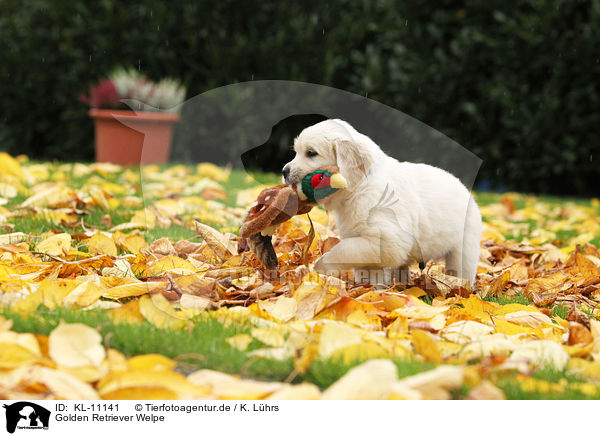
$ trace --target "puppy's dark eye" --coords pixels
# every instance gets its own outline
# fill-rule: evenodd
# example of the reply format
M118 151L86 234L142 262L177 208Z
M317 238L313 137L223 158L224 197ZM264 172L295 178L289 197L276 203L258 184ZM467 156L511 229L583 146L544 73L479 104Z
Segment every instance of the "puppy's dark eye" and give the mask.
M318 153L313 150L309 150L306 152L306 156L309 158L312 158L318 155Z

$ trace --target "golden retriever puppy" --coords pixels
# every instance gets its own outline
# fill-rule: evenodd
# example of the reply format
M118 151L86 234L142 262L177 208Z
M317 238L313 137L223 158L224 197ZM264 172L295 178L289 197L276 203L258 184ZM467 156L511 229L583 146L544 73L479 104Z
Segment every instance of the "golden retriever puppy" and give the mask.
M296 139L294 145L296 157L284 166L282 173L285 183L299 183L305 175L323 166L337 165L349 186L322 200L321 204L333 215L342 241L320 258L314 266L319 273L338 275L341 271L354 270L355 278L365 281L390 283L395 272L415 262L425 262L432 259L446 258L446 272L474 282L479 258L482 222L478 206L468 190L457 177L439 168L423 164L400 162L384 153L370 138L360 133L344 120L329 119L304 129Z

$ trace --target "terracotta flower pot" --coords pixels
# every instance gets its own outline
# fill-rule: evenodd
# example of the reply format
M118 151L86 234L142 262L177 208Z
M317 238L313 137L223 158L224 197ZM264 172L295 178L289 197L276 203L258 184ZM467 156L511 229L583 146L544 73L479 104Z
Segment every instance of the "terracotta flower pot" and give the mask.
M169 157L172 135L173 125L180 120L180 115L157 112L140 112L104 109L91 109L88 114L95 121L95 144L96 162L109 162L122 165L139 165L143 163L166 163Z

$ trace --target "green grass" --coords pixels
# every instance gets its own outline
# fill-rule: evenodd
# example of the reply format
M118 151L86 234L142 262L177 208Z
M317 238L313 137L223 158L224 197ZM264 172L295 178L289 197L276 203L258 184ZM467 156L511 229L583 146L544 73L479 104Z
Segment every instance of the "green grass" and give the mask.
M517 197L513 199L516 209L524 208L526 205L527 198L534 198L538 201L549 204L556 205L563 205L566 203L573 203L579 206L591 206L591 199L587 198L567 197L562 197L541 195L539 196L532 194L531 195L520 193ZM475 196L479 206L486 206L494 203L498 203L505 196L515 194L511 192L507 193L485 192L476 192Z
M476 200L479 206L487 206L491 204L498 203L506 193L484 192L476 192L475 195ZM515 207L523 207L525 203L520 197L515 202Z
M281 184L281 176L273 173L262 173L256 172L250 174L243 170L233 169L228 180L223 185L227 194L227 199L223 202L229 206L236 206L237 194L240 191L260 184L273 185ZM248 176L252 179L248 182Z
M129 356L156 352L179 361L179 371L187 373L202 367L259 379L279 381L291 380L295 383L308 380L324 390L362 360L346 362L338 359L318 359L312 363L305 374L296 374L291 358L281 361L253 358L247 353L264 345L254 339L247 351L241 351L229 345L226 339L238 333L250 333L251 325L241 321L222 323L209 313L196 318L190 330L174 330L160 329L147 322L139 324L115 324L105 311L99 310L86 311L61 309L53 311L43 308L27 319L0 307L0 315L13 319L15 331L48 334L63 320L67 322L80 322L96 328L102 333L105 345L119 350ZM504 377L494 380L510 399L600 399L600 393L588 394L568 386L561 392L528 392L512 377ZM236 206L238 192L261 183L271 185L282 183L278 174L253 174L250 180L244 170L232 170L229 180L222 184L228 198L222 202L228 206ZM14 217L8 221L15 225L14 231L35 234L55 230L77 233L83 231L81 227L72 228L54 223L42 216ZM89 208L83 217L84 225L109 230L102 226L102 218L108 213L112 221L111 226L129 221L136 210L125 210L119 209L107 211L97 208ZM140 232L149 243L161 237L167 237L175 241L182 239L195 240L195 231L186 227L174 225L167 229L157 228ZM558 383L563 380L576 386L582 380L563 372L544 369L532 374L534 378L552 383ZM435 365L427 362L394 360L401 378L434 368ZM510 297L490 297L485 300L501 304L518 303L527 305L532 301L520 294ZM548 197L538 197L539 201L551 204L562 204L570 200L578 205L589 206L591 200ZM506 194L486 193L476 193L477 201L482 206L498 202ZM69 186L80 189L95 173L81 177L73 177L72 173L67 175ZM121 184L127 169L104 178L109 182ZM11 210L28 198L20 194L4 206ZM564 318L570 309L565 306L555 306L552 314ZM566 240L577 235L574 231L564 230L557 232L557 238ZM526 207L528 199L524 196L517 196L514 201L517 209ZM463 386L451 395L455 398L464 398L469 390ZM143 184L142 179L134 194L141 198L143 194ZM526 222L530 231L539 224L531 220ZM158 198L146 197L144 205L148 206ZM526 233L507 235L522 240ZM426 296L421 298L430 304L432 299ZM591 242L600 244L600 235ZM38 240L32 235L30 244L34 244Z
M33 315L26 318L7 309L0 309L0 315L13 320L13 330L17 332L26 332L47 335L62 321L70 323L82 323L98 329L103 337L105 346L119 350L129 357L142 354L158 353L180 362L179 371L187 373L204 368L212 369L262 380L280 381L289 380L292 374L294 383L309 381L324 389L340 378L349 370L364 361L358 360L348 363L338 360L318 360L312 363L306 374L295 374L292 360L274 360L260 359L249 356L250 351L265 346L255 339L244 352L231 346L226 339L236 334L242 333L250 334L251 324L239 320L223 323L208 313L196 318L190 330L160 329L147 322L136 324L123 323L115 324L104 310L87 311L63 309L52 310L42 307ZM433 368L432 364L414 361L406 361L396 360L399 376L403 377Z
M499 295L501 296L485 297L484 299L485 301L494 302L503 305L517 303L515 304L531 305L531 300L524 295L520 293L513 296L505 296Z
M89 225L102 228L102 220L105 215L109 215L111 218L111 226L115 226L130 221L135 211L126 211L119 209L106 211L99 208L88 208L89 215L83 216L85 225Z
M565 304L561 304L563 305L555 305L552 310L552 316L558 316L561 318L565 319L567 315L571 309L572 308Z
M75 233L80 233L84 231L82 227L77 224L74 229L62 224L56 224L42 215L28 215L26 216L13 218L9 221L15 225L14 232L22 232L27 234L32 233L38 234L52 230L58 230L62 232ZM103 230L108 230L108 227L102 225L102 219L106 214L110 215L113 226L127 222L130 220L134 212L117 210L105 211L98 208L87 208L88 213L79 217L78 223L82 221L88 230L91 228L99 228Z
M42 217L38 216L26 216L24 217L14 218L9 221L15 225L14 232L22 232L26 234L34 233L35 234L40 234L49 231L53 229L59 229L62 231L68 230L59 225L57 226L52 222Z
M156 228L148 230L142 233L147 242L150 243L160 238L166 237L174 241L185 239L195 242L201 242L198 240L196 240L197 236L196 232L188 227L174 225L168 228Z
M523 194L507 193L475 192L475 196L477 201L480 206L486 206L500 202L502 198L508 195L512 199L517 210L532 206L534 202L542 203L552 206L558 211L557 206L566 207L577 206L592 207L592 199L588 198L559 197L543 196L527 196ZM521 242L530 235L532 231L545 224L532 219L525 220L513 221L514 227L502 235L508 239ZM551 242L560 247L565 246L573 238L578 236L580 232L573 230L563 229L555 231L556 239ZM600 247L600 235L591 240L590 243ZM483 221L488 223L489 217L483 216ZM600 212L596 206L596 212ZM527 225L523 228L520 228L524 225Z
M137 324L123 323L114 323L105 311L100 310L86 311L61 309L52 311L42 307L32 316L25 318L6 309L0 311L0 315L13 320L13 330L17 332L28 332L47 335L62 321L69 323L82 323L98 329L104 338L104 345L119 350L129 357L141 354L158 353L180 361L180 371L187 373L204 367L234 374L243 373L248 376L260 379L283 380L293 371L292 361L259 361L248 357L247 353L232 347L225 339L239 333L250 334L251 326L247 323L239 321L223 323L208 314L196 318L190 330L182 330L160 329L147 322ZM261 347L261 343L255 340L250 345L248 351Z
M524 390L518 382L509 380L505 380L498 382L497 386L505 393L506 399L511 400L596 400L600 399L600 390L595 394L591 395L580 391L580 390L567 387L561 392L550 392L530 391Z
M334 358L330 359L318 359L314 361L308 369L306 374L300 378L325 389L332 384L352 368L364 362L363 360L357 360L350 362L344 362L343 360ZM399 378L403 378L425 371L435 368L435 364L414 360L408 360L392 359L397 368Z
M6 309L0 310L0 315L13 320L13 331L48 335L62 321L72 323L82 323L98 329L102 334L105 346L119 350L129 357L149 353L159 353L179 361L178 371L186 374L202 368L212 369L262 380L302 382L307 381L325 389L364 360L345 362L340 359L317 359L310 366L305 374L296 374L291 359L281 361L252 358L247 352L265 346L254 340L245 352L230 346L226 339L238 333L250 334L251 324L239 320L223 323L208 314L197 317L191 330L180 330L160 329L147 322L137 324L113 323L104 310L85 311L64 309L52 310L41 307L35 315L25 318ZM600 399L600 393L589 395L567 385L563 392L533 392L525 390L522 385L511 376L498 378L494 381L505 393L508 399ZM435 368L434 363L394 359L398 372L398 376L402 378ZM546 368L537 371L531 377L553 383L564 379L569 383L579 383L583 380L564 371L558 371ZM469 388L463 386L451 394L453 398L463 398L468 394Z
M82 323L98 329L104 337L105 345L116 349L128 356L150 353L159 353L171 358L190 353L198 356L203 367L215 367L222 364L231 372L239 371L245 355L225 342L226 338L239 333L249 333L250 326L243 323L232 323L224 324L210 316L197 317L191 330L170 330L160 329L147 322L137 324L121 323L117 324L113 322L105 311L99 310L86 311L61 309L52 311L42 307L34 315L25 318L6 309L1 311L2 316L13 320L13 330L19 332L30 332L47 335L62 321L70 323Z
M129 210L119 208L111 210L105 210L95 207L86 208L86 214L80 216L78 221L82 221L87 229L94 228L106 230L113 226L124 223L129 222L136 211L152 203L159 198L144 197L143 188L144 180L140 177L140 185L134 195L142 200L140 207ZM249 180L247 171L237 169L233 169L228 180L222 184L227 196L223 203L228 206L233 207L237 206L237 195L239 191L255 186L261 183L272 185L281 183L280 176L270 173L252 173ZM52 230L61 232L76 233L83 232L83 228L77 224L73 228L59 223L55 223L43 215L25 215L27 216L10 218L8 222L14 225L14 232L18 232L38 234ZM183 226L174 225L166 229L159 228L143 231L142 234L149 243L161 237L167 237L174 240L194 238L196 234L194 230ZM66 175L70 188L81 189L91 177L98 177L97 172L84 176L74 177L71 170ZM20 193L16 197L12 198L5 207L11 210L15 209L29 197ZM108 182L120 184L125 171L131 171L126 169L114 174L110 174L105 178ZM110 226L103 225L102 220L107 213L111 219ZM51 165L51 175L57 171ZM121 199L124 196L116 196Z
M555 391L551 389L547 391L528 390L513 377L505 377L497 380L497 386L504 391L507 399L530 400L572 400L595 399L600 399L600 385L595 385L595 392L583 392L576 386L587 382L581 377L569 374L567 370L560 370L550 367L545 367L534 372L531 376L534 379L556 384L562 383L565 386L559 391Z
M119 350L129 357L142 354L159 353L179 361L178 371L186 373L205 368L262 380L302 382L307 381L325 389L364 360L345 362L340 359L316 359L310 366L305 374L296 374L291 358L280 361L254 358L249 356L248 352L265 346L254 339L245 352L231 346L225 339L239 333L250 334L251 326L248 322L230 320L224 323L216 319L209 313L196 318L190 330L180 330L160 329L147 322L136 324L123 323L115 324L104 310L87 311L63 309L52 310L42 307L33 315L25 318L6 309L0 310L0 315L13 320L13 330L17 332L28 332L47 335L62 321L72 323L82 323L98 329L102 334L105 346ZM561 392L546 392L528 391L512 376L497 377L494 381L505 393L508 399L600 399L600 391L593 394L582 392L575 387L584 380L567 372L544 368L532 374L532 378L558 384L563 378L567 383ZM394 359L398 372L398 376L402 378L435 368L434 363ZM464 398L470 389L463 386L451 394L453 398Z

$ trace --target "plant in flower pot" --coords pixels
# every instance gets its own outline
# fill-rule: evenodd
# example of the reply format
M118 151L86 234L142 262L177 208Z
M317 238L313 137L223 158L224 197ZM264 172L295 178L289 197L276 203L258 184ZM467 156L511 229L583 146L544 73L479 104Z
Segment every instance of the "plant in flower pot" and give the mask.
M168 161L171 144L173 127L180 119L178 112L184 100L186 90L177 80L167 78L155 83L133 69L120 68L113 71L109 76L90 88L89 93L80 98L91 107L89 114L95 124L95 153L97 162L109 162L124 165L138 165L142 163L164 163Z

